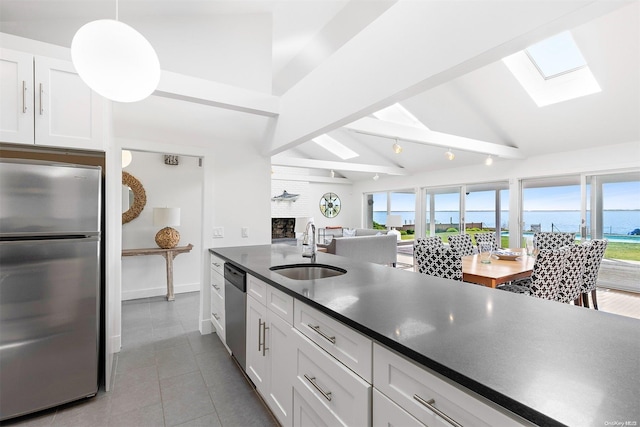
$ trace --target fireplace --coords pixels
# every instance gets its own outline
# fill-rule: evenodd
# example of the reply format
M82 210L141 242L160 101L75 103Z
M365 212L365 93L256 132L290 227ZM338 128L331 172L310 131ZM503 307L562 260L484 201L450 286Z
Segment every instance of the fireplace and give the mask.
M295 239L295 218L272 218L272 239Z

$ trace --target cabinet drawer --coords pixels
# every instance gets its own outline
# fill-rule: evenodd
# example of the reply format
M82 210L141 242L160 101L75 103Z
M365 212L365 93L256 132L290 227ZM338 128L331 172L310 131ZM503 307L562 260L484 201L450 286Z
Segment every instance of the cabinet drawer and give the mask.
M374 386L393 401L423 423L427 425L447 425L443 416L437 414L424 403L432 400L431 404L437 409L461 425L478 426L508 426L531 425L525 421L481 397L455 386L439 376L380 345L373 344L373 370Z
M339 420L339 425L356 426L365 426L370 425L371 401L371 385L366 382L317 346L305 336L294 329L293 336L297 343L296 347L294 388L305 401L325 420L333 418Z
M224 343L225 339L224 330L225 320L224 301L212 288L211 297L211 319L212 323L216 330L220 338Z
M267 286L266 297L267 305L266 303L267 308L287 322L289 325L293 325L293 297L290 296L281 291L270 286Z
M211 269L217 272L220 276L224 277L224 261L220 258L212 254L210 255Z
M409 427L425 427L425 425L423 424L410 414L374 388L373 391L373 414L372 427L392 427L396 426Z
M294 327L300 331L314 342L355 372L368 382L372 383L372 341L363 335L347 326L295 299L294 306Z
M342 425L339 419L321 408L320 410L321 416L294 388L293 393L293 427L330 427Z
M266 296L267 288L267 284L260 280L248 274L246 275L247 282L247 294L250 295L259 302L266 306L266 302L267 298Z
M225 285L223 276L220 275L212 268L210 272L210 282L212 291L219 295L224 300Z

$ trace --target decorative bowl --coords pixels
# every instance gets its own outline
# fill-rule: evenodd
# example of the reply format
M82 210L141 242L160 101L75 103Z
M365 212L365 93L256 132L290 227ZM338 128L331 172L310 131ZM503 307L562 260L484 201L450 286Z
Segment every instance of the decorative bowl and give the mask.
M498 259L514 261L523 255L521 252L503 251L498 251L494 252L494 254Z

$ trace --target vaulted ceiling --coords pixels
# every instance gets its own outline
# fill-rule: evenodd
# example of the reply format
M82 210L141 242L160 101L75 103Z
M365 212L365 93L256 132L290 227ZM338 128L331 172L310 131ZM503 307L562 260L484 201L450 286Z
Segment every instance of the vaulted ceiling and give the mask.
M293 172L328 177L332 169L337 176L352 180L369 179L376 173L412 173L482 163L486 157L481 144L515 148L520 158L640 140L640 4L636 1L574 1L583 9L593 10L587 15L567 11L519 36L517 42L507 38L494 49L465 59L464 71L439 73L426 90L399 87L396 96L380 98L379 109L397 102L430 130L416 138L392 127L370 131L376 109L353 109L352 121L363 118L360 126L344 124L325 126L313 135L325 132L360 155L344 161L304 137L284 149L268 149L274 118L156 96L135 104L114 105L115 136L172 142L188 140L205 145L209 140L249 141L272 158L278 172L298 166ZM290 93L303 90L305 83L333 65L334 60L367 35L367 27L386 22L380 18L395 12L400 2L393 1L339 0L261 1L237 0L119 0L119 18L143 33L157 50L163 69L258 91L270 90L285 101ZM602 90L595 94L539 108L500 58L565 29L570 31ZM77 28L90 20L114 17L114 0L0 0L0 32L68 47ZM246 44L263 42L252 38L264 37L265 24L271 37L260 54L270 66L269 82L250 75L253 58L245 58L241 49L220 59L207 53L224 51L219 35L225 31ZM484 30L470 23L452 36L440 31L433 35L433 50L416 51L414 41L407 38L404 56L417 62L439 57L437 48L476 37ZM403 65L395 69L381 56L379 66L365 70L349 84L374 92L377 73L395 72L399 80L419 68ZM450 135L464 139L451 139L456 160L448 161L444 154L448 147L442 145ZM394 41L413 34L400 27L387 28ZM224 62L234 62L233 70L245 69L247 74L225 71ZM443 1L425 0L437 15ZM536 0L529 1L530 6L531 22L536 20ZM399 155L391 150L395 140L404 148ZM368 58L381 54L376 49L360 53ZM504 21L515 17L518 10L505 11ZM496 2L455 2L481 4L496 8ZM336 97L335 108L349 109ZM316 99L305 99L311 113ZM386 40L378 39L382 52ZM336 85L346 84L336 75ZM559 8L568 2L558 1ZM495 161L508 161L497 156Z

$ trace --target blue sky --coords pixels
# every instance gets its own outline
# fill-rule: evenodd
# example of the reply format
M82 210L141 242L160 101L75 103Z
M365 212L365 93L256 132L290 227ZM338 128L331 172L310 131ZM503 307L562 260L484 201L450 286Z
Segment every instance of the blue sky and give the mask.
M567 186L524 189L524 210L580 210L580 185ZM627 209L640 210L640 181L612 183L603 184L604 204L604 210ZM476 192L468 195L466 202L468 210L494 210L493 192ZM414 194L398 193L392 193L392 211L415 211L415 198ZM459 209L459 194L442 194L436 196L436 210L443 211L455 211ZM386 211L386 193L377 193L373 195L375 211ZM502 195L502 210L508 210L508 191L504 191Z

